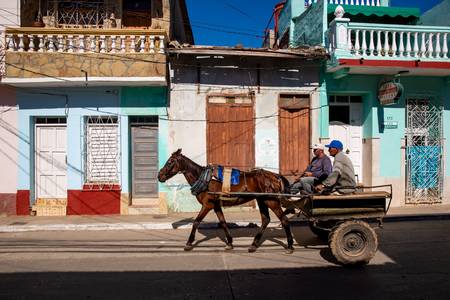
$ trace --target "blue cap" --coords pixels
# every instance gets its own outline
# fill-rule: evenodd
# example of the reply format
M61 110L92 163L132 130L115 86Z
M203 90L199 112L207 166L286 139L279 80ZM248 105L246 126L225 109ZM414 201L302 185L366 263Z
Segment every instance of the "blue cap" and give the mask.
M337 140L332 140L330 144L324 146L330 148L335 148L341 150L343 150L343 145L341 141Z

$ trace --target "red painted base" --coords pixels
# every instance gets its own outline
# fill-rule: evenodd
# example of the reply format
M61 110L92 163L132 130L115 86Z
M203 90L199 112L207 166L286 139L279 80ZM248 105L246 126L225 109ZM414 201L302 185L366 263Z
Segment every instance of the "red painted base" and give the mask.
M17 191L16 200L16 211L17 215L29 215L30 213L30 191L28 190L19 190Z
M9 216L18 214L17 213L16 208L16 200L17 196L16 193L0 193L0 215L5 215Z
M120 214L120 189L118 190L68 190L67 207L67 215L88 215L111 214Z
M394 67L417 68L424 68L445 69L450 69L450 62L429 62L417 60L406 61L392 60L375 60L353 59L339 59L339 63L342 65L355 66L361 66L384 67Z

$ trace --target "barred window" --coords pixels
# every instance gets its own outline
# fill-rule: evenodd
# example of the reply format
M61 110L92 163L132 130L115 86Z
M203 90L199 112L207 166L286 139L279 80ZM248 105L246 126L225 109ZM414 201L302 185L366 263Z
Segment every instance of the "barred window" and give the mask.
M119 127L118 118L114 116L90 116L86 118L85 139L86 137L85 146L86 144L85 158L85 183L91 183L110 184L119 183L119 164L120 160L119 141Z

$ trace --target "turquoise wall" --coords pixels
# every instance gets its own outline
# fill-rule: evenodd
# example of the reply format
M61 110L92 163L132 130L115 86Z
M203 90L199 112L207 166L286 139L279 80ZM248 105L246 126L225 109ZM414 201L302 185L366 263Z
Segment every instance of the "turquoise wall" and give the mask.
M158 129L158 160L159 168L162 167L168 158L168 149L167 145L168 133L167 111L166 107L168 106L168 93L166 87L123 87L121 91L120 109L122 115L131 116L159 116ZM127 174L123 181L123 185L127 188L122 190L128 192L132 177L130 167L131 163L130 150L122 151L122 166L123 174ZM122 137L128 137L126 139L122 138L122 149L129 149L130 141L128 118L126 118L127 122L127 126L122 128L123 131L127 131L122 133ZM164 191L166 185L159 183L158 186L159 191Z
M401 77L400 81L404 87L404 92L405 96L398 104L390 106L380 106L377 97L377 91L379 83L383 78L382 76L359 75L349 75L340 79L333 79L332 75L326 74L326 94L322 97L328 101L328 95L337 95L341 94L350 95L363 95L363 138L380 138L380 176L387 177L401 177L401 163L399 156L401 144L401 139L404 138L406 122L405 115L405 97L411 97L423 95L438 97L442 102L445 108L443 115L443 120L445 144L447 150L450 145L450 91L448 80L444 78L434 77ZM322 113L320 118L321 120L321 133L323 138L328 138L328 114ZM398 122L398 128L394 129L385 129L382 125L384 121L393 121ZM450 157L446 155L444 164L448 166L450 162ZM446 174L450 176L450 171L446 168Z
M20 151L18 162L18 190L31 190L31 201L34 202L34 187L35 183L34 166L34 123L35 117L67 117L67 161L68 165L67 178L67 188L77 190L82 189L84 181L84 160L83 156L84 142L84 120L85 116L115 115L119 117L121 134L120 138L121 158L120 167L122 192L126 194L129 190L129 178L131 177L129 167L129 124L128 115L157 115L162 116L166 115L167 91L165 87L141 87L133 88L103 87L89 88L29 89L17 89L17 102L19 109L19 120L18 125L20 133L19 147ZM166 123L160 121L159 145L160 161L166 157L167 142Z
M324 34L326 26L326 10L326 1L321 1L312 5L305 11L301 15L293 17L293 22L291 27L290 44L291 47L297 47L306 45L313 46L324 45L325 37L324 39Z

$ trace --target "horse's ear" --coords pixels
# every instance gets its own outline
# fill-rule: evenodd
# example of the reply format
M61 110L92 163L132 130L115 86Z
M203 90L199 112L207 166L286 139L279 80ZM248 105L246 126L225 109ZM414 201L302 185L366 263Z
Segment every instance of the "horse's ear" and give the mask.
M178 155L181 154L182 150L180 147L179 149L174 153Z

